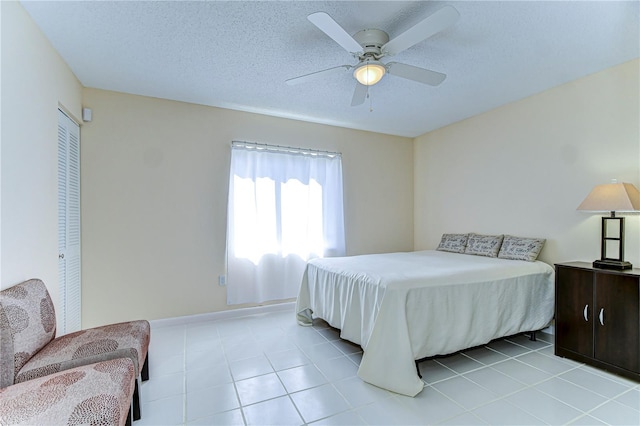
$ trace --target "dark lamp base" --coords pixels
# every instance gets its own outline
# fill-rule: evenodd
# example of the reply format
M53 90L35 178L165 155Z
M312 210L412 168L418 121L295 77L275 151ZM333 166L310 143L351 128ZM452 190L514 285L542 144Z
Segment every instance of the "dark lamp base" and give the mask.
M632 269L632 264L626 261L608 260L597 260L592 263L594 268L606 269L621 270Z

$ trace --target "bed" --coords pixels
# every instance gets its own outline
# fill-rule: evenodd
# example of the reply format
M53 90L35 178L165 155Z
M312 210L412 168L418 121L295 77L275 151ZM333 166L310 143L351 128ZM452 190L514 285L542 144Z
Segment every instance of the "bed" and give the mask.
M487 343L493 339L546 327L554 316L554 269L546 263L504 259L428 250L422 251L315 259L308 263L303 276L296 307L297 322L301 325L311 325L313 318L320 318L339 330L341 337L361 346L364 353L357 375L366 382L404 395L415 396L423 389L424 383L417 374L415 360L437 355L446 355L467 348Z

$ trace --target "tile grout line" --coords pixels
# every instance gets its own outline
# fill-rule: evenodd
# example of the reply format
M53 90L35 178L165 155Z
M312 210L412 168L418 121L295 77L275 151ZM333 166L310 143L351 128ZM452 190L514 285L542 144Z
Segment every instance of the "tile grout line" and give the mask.
M288 399L296 411L298 415L303 422L303 424L307 424L305 419L296 404L287 388L281 378L277 373L278 373L270 358L264 353L275 374L282 386L286 393ZM293 342L295 348L300 351L304 354L304 352L298 347L297 343ZM296 368L295 366L291 368ZM282 330L286 332L286 330ZM247 424L246 422L245 420L245 424Z
M532 348L510 340L503 339L511 345L525 349L525 352L513 355L506 354L496 349L483 345L483 348L494 353L504 355L505 359L500 360L488 363L485 363L476 358L461 351L462 360L472 361L481 365L466 371L461 371L465 366L464 362L460 365L459 372L441 362L437 359L433 360L437 366L442 367L447 371L453 373L453 375L436 381L432 383L424 383L428 387L432 387L436 392L450 401L463 411L457 414L438 421L438 424L445 423L456 417L466 415L472 416L482 422L486 421L475 413L476 410L489 404L501 401L517 410L527 414L538 420L542 425L547 423L541 419L534 412L514 404L506 399L517 393L531 389L556 401L564 406L568 407L576 411L575 417L567 421L567 423L574 422L582 418L587 420L594 411L609 403L613 402L636 412L640 411L632 406L633 400L628 397L629 405L615 399L634 392L640 392L640 385L633 383L628 383L616 380L615 377L610 377L606 374L597 374L581 367L585 366L583 364L565 361L565 359L552 356L553 344L541 339L543 347ZM323 340L319 343L315 343L314 339L302 339L303 342L307 341L308 343L301 343L291 338L292 349L295 349L307 358L308 364L303 364L313 366L327 382L291 393L288 391L282 379L276 370L274 364L265 351L264 347L260 347L260 354L266 358L271 369L276 375L280 384L285 391L289 401L293 406L300 419L302 419L304 425L309 424L304 419L299 409L293 400L292 395L301 392L323 386L327 384L332 385L327 389L332 389L346 404L346 408L325 417L315 419L313 423L319 422L351 412L356 416L352 418L367 423L364 417L360 416L357 410L368 405L374 406L380 402L376 401L355 407L336 386L336 383L353 377L351 376L330 381L328 376L318 367L315 360L308 357L306 353L316 345L328 343L341 354L338 358L346 357L352 363L359 367L354 357L359 353L347 354L339 345L339 340L330 340L327 336L334 336L328 332L321 333L314 325L313 329ZM495 395L495 398L480 404L470 409L466 409L458 400L448 396L438 389L432 386L460 377L471 382L483 389L486 389ZM583 410L557 397L539 388L540 384L557 379L599 396L603 399L601 403L587 409ZM521 384L522 388L503 395L498 394L474 380L466 376L467 375L484 369L487 369L504 376ZM561 376L574 371L580 375L585 374L592 375L598 378L623 387L621 391L614 387L612 389L617 391L613 397L602 395L582 385L573 382ZM531 382L524 382L508 374L493 368L498 364L510 361L515 361L518 363L544 373L550 376L540 380ZM182 425L188 424L188 410L187 389L188 383L187 372L188 336L189 326L182 329L182 389L183 393L182 398L183 411L182 416ZM244 405L240 399L239 393L235 377L231 373L229 360L226 346L222 344L222 340L220 336L220 331L218 327L215 328L222 350L226 366L229 370L231 380L234 386L235 395L238 401L242 421L245 425L248 424L247 419L244 412L244 408L260 403L273 400L282 397L283 395L246 405ZM287 330L292 330L279 320L278 326L288 339L290 333ZM251 333L256 333L250 323L243 323L249 329ZM236 409L228 409L213 415L234 411ZM332 356L327 359L322 358L323 363L334 359ZM529 356L538 352L544 359L537 356ZM548 362L548 360L556 360L557 365ZM298 366L284 368L282 371L292 369ZM598 417L592 416L594 418L606 422L607 420L602 420ZM574 414L569 411L561 414ZM271 373L258 374L256 377ZM528 356L530 359L525 360L521 359ZM563 371L555 372L559 367ZM286 350L282 349L274 352L281 352ZM208 415L200 418L211 417ZM491 382L485 382L490 386ZM192 422L199 419L191 419ZM469 406L473 404L464 403ZM214 324L220 321L213 321ZM539 364L539 366L532 364L534 363ZM306 352L302 347L306 347ZM456 362L461 361L456 358ZM460 399L460 401L465 401L465 399ZM349 346L344 348L348 350ZM340 420L344 420L343 416ZM467 420L471 418L466 417Z
M538 417L538 416L511 403L505 398L528 389L532 389L539 384L551 379L556 376L550 377L541 381L530 385L494 369L497 373L502 374L524 385L523 388L501 396L496 395L496 398L493 399L470 409L463 406L457 401L442 392L438 389L430 385L433 389L463 409L467 413L474 414L473 411L492 403L502 400L517 409L524 412L541 421L544 425L547 423ZM487 348L500 353L508 357L507 359L478 368L467 371L463 373L459 373L443 364L437 363L457 374L451 377L432 383L436 384L456 377L460 377L468 380L486 390L493 393L493 391L463 375L486 368L490 368L493 365L512 360L517 361L523 364L547 373L547 372L516 359L516 357L523 356L537 351L537 349L528 348L513 342L509 341L511 343L523 347L529 351L513 356L503 353L488 347ZM461 354L474 361L479 362L479 361L461 352ZM562 401L558 401L570 407L575 408ZM458 414L450 418L455 418ZM579 412L585 413L578 409Z
M242 417L243 422L246 426L248 424L243 408L242 400L240 398L239 392L237 388L236 379L233 372L231 368L231 364L228 357L227 350L226 346L225 346L221 335L218 327L216 327L217 332L220 339L224 357L231 378L235 394L239 407L240 413ZM233 409L229 410L225 410L214 414L219 414L224 412L234 410ZM250 327L249 330L251 332Z
M613 400L613 398L609 398L603 395L595 393L594 394L604 397L606 400L592 409L585 411L568 403L545 391L540 389L536 389L537 386L543 383L551 380L555 378L577 386L593 393L591 390L564 379L560 376L574 370L578 369L582 366L580 364L560 373L556 373L545 379L531 384L526 384L513 377L512 378L519 381L521 383L525 384L525 388L516 391L504 396L504 399L509 396L527 389L532 389L545 395L581 413L581 414L571 419L568 423L574 422L578 419L591 414L589 413ZM551 374L549 372L520 360L514 357L514 360L543 372ZM533 412L521 408L507 401L506 401L517 408L522 410L535 417L538 418ZM627 392L627 390L616 396L616 398ZM519 357L527 354L520 354Z
M340 392L333 384L332 382L322 371L316 364L313 359L309 358L305 351L295 343L296 347L303 353L305 354L311 363L311 364L328 382L302 390L297 391L292 393L297 393L311 389L315 389L325 385L330 384L333 390L337 392L345 401L348 406L352 409L354 408L344 396ZM321 333L312 326L312 329L327 341L326 342L336 349L346 357L349 358L347 356ZM343 413L350 410L340 411L342 412L332 414L332 415L314 420L312 423L329 418L337 414ZM306 420L299 411L289 392L288 394L294 404L300 415L301 419L303 419L305 425L309 423ZM336 359L335 357L330 359ZM324 344L324 342L320 344Z

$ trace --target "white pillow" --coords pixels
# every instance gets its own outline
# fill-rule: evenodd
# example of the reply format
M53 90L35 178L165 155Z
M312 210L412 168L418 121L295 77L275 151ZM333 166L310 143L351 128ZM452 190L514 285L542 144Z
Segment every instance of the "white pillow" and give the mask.
M503 240L504 235L484 235L469 233L467 244L464 254L468 254L491 257L497 257Z
M436 250L443 251L458 253L464 253L466 247L468 236L467 234L443 234L439 245Z
M508 235L505 235L502 245L498 255L499 258L515 260L523 260L532 262L536 260L545 243L546 239L516 237Z

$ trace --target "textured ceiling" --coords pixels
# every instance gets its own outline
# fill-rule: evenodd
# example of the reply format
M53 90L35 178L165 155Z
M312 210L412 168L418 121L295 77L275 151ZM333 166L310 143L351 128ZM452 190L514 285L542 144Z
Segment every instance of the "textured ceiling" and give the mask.
M494 1L407 2L389 1L285 2L91 1L22 1L25 8L62 56L84 86L254 112L397 135L413 137L640 56L640 3L604 1ZM370 89L370 98L359 107L350 107L355 81L349 71L301 85L287 86L285 79L357 61L305 18L317 10L327 12L351 35L364 28L381 28L393 38L446 4L454 5L462 17L451 27L389 59L446 73L448 78L438 87L427 86L389 75Z

